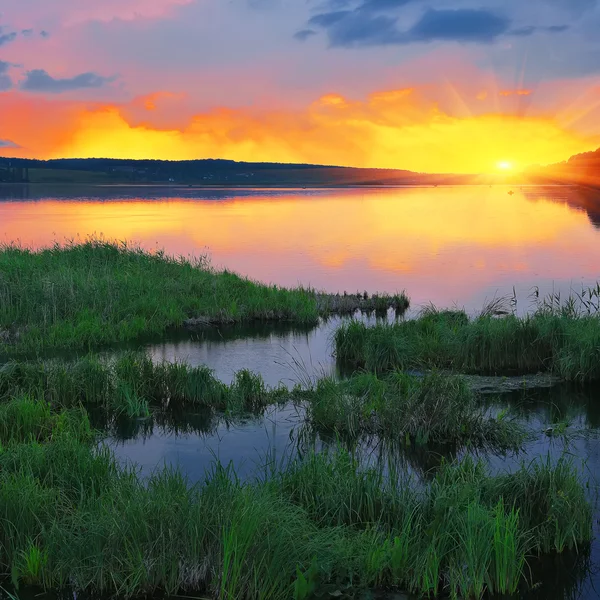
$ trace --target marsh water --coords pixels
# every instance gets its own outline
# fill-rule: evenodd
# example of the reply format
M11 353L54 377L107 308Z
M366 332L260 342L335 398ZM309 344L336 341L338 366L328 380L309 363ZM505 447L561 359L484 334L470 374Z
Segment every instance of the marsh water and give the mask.
M545 292L597 281L599 267L596 259L600 237L600 197L569 187L469 186L429 188L264 189L136 188L108 187L82 188L0 187L0 242L18 242L35 247L91 235L138 242L147 249L162 248L173 254L208 254L214 266L227 268L261 281L292 287L300 284L332 292L392 292L406 290L415 305L432 302L439 306L457 305L477 309L494 296L512 294L514 286L523 311L534 286Z
M148 249L163 248L170 254L207 254L216 268L227 268L261 281L288 286L305 285L331 292L394 292L406 290L415 312L430 301L441 307L459 306L474 314L495 297L510 296L513 310L522 315L531 308L533 294L576 292L600 279L600 197L568 187L475 186L448 188L261 190L177 188L52 188L0 186L0 243L17 242L35 248L91 235L133 241ZM273 468L305 450L311 442L324 449L333 441L304 438L302 411L293 405L270 408L264 415L228 420L221 416L190 413L170 422L147 420L128 421L106 432L106 440L122 463L136 464L144 477L163 464L179 467L194 481L199 481L215 459L233 464L240 477L247 478ZM143 347L155 360L180 361L212 367L218 377L229 383L236 370L246 368L261 374L269 385L301 383L336 370L330 340L341 319L335 318L306 329L283 324L213 328L143 342ZM495 471L509 470L537 456L558 457L565 449L564 440L547 434L548 427L557 422L569 422L569 442L566 447L590 479L593 499L600 480L600 389L560 385L547 389L518 391L489 399L493 408L511 407L536 435L521 454L482 455ZM558 600L600 598L600 544L595 541L590 555L573 563L561 556L551 560L534 578L541 585L528 597ZM400 457L387 455L382 447L367 444L361 448L362 461L405 460L408 469L424 472L441 458L437 452L416 452ZM595 523L597 531L600 513L597 509Z
M138 243L148 249L162 248L172 255L207 255L216 268L227 268L262 282L288 286L311 286L331 293L380 292L394 293L405 289L411 300L413 314L430 302L439 307L460 307L474 313L494 298L509 297L517 314L529 311L536 295L577 292L600 279L600 195L569 187L499 186L470 186L427 188L211 189L180 187L88 187L0 186L0 243L18 243L35 248L95 235ZM147 344L148 351L158 359L184 360L193 364L207 364L227 381L241 367L261 372L270 385L297 377L298 367L312 376L334 369L330 348L331 335L340 322L335 318L315 328L300 330L282 325L213 329Z

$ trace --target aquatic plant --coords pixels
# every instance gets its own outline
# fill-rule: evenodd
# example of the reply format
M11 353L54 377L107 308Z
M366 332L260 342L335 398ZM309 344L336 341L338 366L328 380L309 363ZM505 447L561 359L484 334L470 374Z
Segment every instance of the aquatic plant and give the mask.
M27 395L18 395L8 401L0 403L0 439L4 444L30 442L39 442L46 441L54 436L67 433L73 435L78 439L85 440L91 438L92 432L86 412L81 408L65 409L56 412L52 411L49 403L44 400L39 400Z
M342 315L353 315L359 311L364 314L370 314L385 315L390 309L395 312L396 316L400 316L404 314L410 306L410 301L405 292L392 295L388 294L381 294L377 293L369 296L367 292L354 294L348 294L345 292L342 294L327 294L321 293L317 294L317 301L320 314L324 316L333 314Z
M344 450L308 455L269 477L242 483L231 468L216 464L201 483L192 486L178 471L163 468L143 482L134 471L119 466L109 450L65 432L42 441L17 442L0 435L0 497L0 569L19 583L130 596L162 590L168 594L186 591L218 598L306 598L315 589L339 595L339 590L386 586L414 592L478 598L488 593L511 593L526 582L525 557L543 551L557 551L586 544L591 537L591 515L577 471L569 461L532 463L511 474L493 476L482 463L469 459L445 465L429 484L375 468L364 468ZM561 498L562 519L556 519L555 503Z
M379 373L395 369L410 369L444 368L466 373L498 375L549 372L568 380L587 381L600 379L600 320L599 316L554 314L547 311L541 311L523 318L510 315L501 318L485 315L469 320L463 312L439 312L429 310L415 320L369 327L359 322L344 324L336 332L334 341L337 359L341 363Z
M270 285L263 285L224 271L219 272L211 268L205 258L173 258L161 251L149 252L128 243L112 243L96 237L82 242L69 242L35 252L16 245L3 245L0 252L0 352L42 351L53 348L93 348L102 344L134 340L143 335L159 335L174 327L182 327L187 321L199 323L228 323L257 320L287 320L302 323L316 323L320 314L316 292L300 288L289 290ZM336 310L324 309L327 314Z
M227 385L218 380L206 366L192 367L184 363L155 363L143 352L126 352L112 359L102 359L90 355L75 361L53 360L11 361L0 367L0 400L10 399L22 394L41 399L56 407L75 407L81 404L99 406L114 416L149 417L150 408L176 410L205 408L224 412L259 411L268 405L284 401L291 396L286 388L266 388L261 376L245 371L236 372L232 385Z
M493 417L487 413L465 380L461 377L444 375L434 372L419 377L400 372L393 372L381 377L368 373L356 374L346 381L322 379L307 397L307 420L320 431L329 431L345 438L355 439L367 435L375 435L402 445L447 444L468 444L502 449L519 447L526 438L526 431L518 422L504 415Z

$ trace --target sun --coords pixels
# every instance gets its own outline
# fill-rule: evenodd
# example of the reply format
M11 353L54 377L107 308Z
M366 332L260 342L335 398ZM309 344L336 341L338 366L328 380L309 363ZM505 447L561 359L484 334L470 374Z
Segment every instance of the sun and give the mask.
M508 161L500 161L497 163L497 167L499 170L506 171L511 170L513 167L512 163Z

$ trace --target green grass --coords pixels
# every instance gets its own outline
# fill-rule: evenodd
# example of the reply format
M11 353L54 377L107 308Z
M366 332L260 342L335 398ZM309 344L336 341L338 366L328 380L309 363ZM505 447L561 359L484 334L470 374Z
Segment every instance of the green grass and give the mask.
M113 416L148 417L151 409L178 411L204 409L229 413L250 412L259 412L267 406L285 401L291 396L286 388L267 388L261 377L244 370L235 374L233 384L227 385L218 380L206 366L191 367L183 363L155 363L144 353L129 352L112 359L103 360L90 355L75 361L50 360L12 361L0 367L0 400L8 400L20 395L39 398L55 407L73 408L81 405L96 406Z
M347 294L345 291L343 295L337 294L318 294L317 299L320 311L326 314L353 315L358 311L364 314L370 314L374 313L378 316L386 315L391 308L397 316L401 316L407 311L410 306L410 301L405 292L402 292L394 295L384 294L374 294L370 297L367 292L355 294Z
M162 252L150 253L131 245L110 243L95 238L82 243L71 243L35 252L12 245L0 248L0 353L37 352L58 348L87 349L104 344L134 340L144 335L162 335L171 328L182 327L186 320L192 318L218 323L232 323L257 320L263 321L286 320L302 323L316 323L320 314L315 291L300 289L291 290L259 284L226 271L218 272L208 267L206 261L198 259L171 258Z
M517 422L504 416L494 417L487 414L465 380L460 377L442 375L434 372L421 377L411 376L401 372L394 372L382 377L367 373L355 375L348 380L339 382L329 379L319 381L313 392L307 395L307 420L320 431L331 432L344 438L355 439L372 435L404 445L449 444L463 444L500 449L519 448L526 439L526 431Z
M86 412L81 409L72 409L53 412L49 403L44 400L38 400L26 395L21 395L0 404L0 439L5 443L17 442L21 443L30 441L37 442L48 441L55 435L59 435L68 432L83 440L92 438L92 433Z
M107 425L117 417L148 417L152 412L178 414L183 411L204 410L236 414L246 412L259 413L269 405L305 399L307 424L318 431L353 440L366 436L377 436L401 445L456 444L502 449L519 447L525 439L525 431L515 421L502 416L495 418L488 415L463 379L433 373L423 377L414 377L399 372L380 377L368 374L357 375L346 381L323 378L314 388L301 393L283 388L267 388L261 377L245 370L236 373L230 385L222 384L207 367L191 367L182 363L155 363L143 353L126 353L117 358L104 360L91 356L78 361L40 360L25 362L9 362L0 368L0 400L10 400L20 396L43 399L45 410L50 407L75 408L81 405L101 408Z
M485 315L470 321L462 312L430 312L412 321L368 327L358 321L341 326L335 334L335 349L337 358L340 363L379 373L395 369L416 369L439 368L452 369L459 372L495 375L550 372L568 380L587 381L600 379L600 316L594 315L564 314L542 310L531 316L523 318L512 316L501 318Z
M379 468L363 468L345 451L307 455L265 478L241 483L233 470L216 464L199 485L192 485L176 471L163 469L144 482L133 471L119 467L111 453L90 443L84 414L79 414L80 428L59 428L50 436L46 435L48 418L30 419L30 400L24 399L12 409L12 420L24 423L22 435L16 437L6 428L0 428L0 569L17 584L34 584L51 590L68 586L75 590L129 596L159 592L217 598L281 599L313 597L313 593L354 596L360 589L391 587L418 593L479 598L488 593L512 593L527 583L526 557L549 551L561 551L588 543L591 535L591 514L578 473L570 462L535 462L510 475L491 476L484 465L470 459L444 465L431 482L419 484L406 477L390 477ZM253 396L257 387L246 382L241 384Z

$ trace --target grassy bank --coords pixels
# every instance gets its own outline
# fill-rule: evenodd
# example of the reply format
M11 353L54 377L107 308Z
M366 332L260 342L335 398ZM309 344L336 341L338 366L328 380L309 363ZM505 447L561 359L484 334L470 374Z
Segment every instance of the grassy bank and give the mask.
M48 410L47 404L22 396L0 415L0 568L18 584L38 584L48 589L63 587L129 596L163 590L170 594L186 592L222 599L241 598L304 599L320 593L349 596L361 588L390 587L422 593L479 598L485 593L513 593L527 582L526 559L542 552L561 551L586 543L591 537L591 511L573 465L564 459L554 466L542 461L509 475L492 476L482 464L468 460L443 466L431 483L419 486L402 478L386 478L381 470L360 469L346 452L309 456L261 480L242 484L231 470L216 466L201 485L191 486L179 473L164 469L143 483L135 474L118 466L107 449L95 450L84 413Z
M73 349L92 348L104 344L135 340L142 336L163 334L171 328L252 321L290 321L303 324L315 324L320 316L363 310L381 310L384 305L403 312L409 304L405 296L369 296L328 295L305 289L286 289L257 283L225 271L217 272L201 259L170 258L162 252L150 253L130 245L111 243L93 239L83 243L72 243L35 252L15 246L0 247L0 353L33 352L63 348Z
M51 248L36 252L12 246L4 247L0 252L0 353L13 350L38 351L54 348L88 348L107 343L134 340L140 336L162 334L170 328L182 326L187 319L198 318L213 322L232 323L247 320L291 320L304 323L317 321L319 315L315 293L304 289L289 290L258 284L228 272L215 272L204 261L171 258L160 252L152 254L135 247L93 240L83 243Z
M370 374L358 374L345 381L338 382L328 379L321 380L317 385L307 405L307 420L319 431L332 432L346 439L355 440L365 436L375 436L407 446L433 444L470 445L503 449L519 447L527 437L524 428L515 421L502 414L496 418L489 416L465 380L459 377L445 376L433 372L422 377L411 376L401 372L395 372L382 377Z
M233 384L227 385L217 379L208 367L191 367L183 363L155 363L145 354L130 352L109 360L103 360L91 355L77 361L43 360L22 362L12 361L0 367L0 400L10 399L17 395L26 395L42 399L54 407L71 408L81 405L100 408L114 416L140 417L147 416L151 409L178 411L205 409L214 411L234 413L259 411L268 405L287 400L291 394L284 388L267 388L260 376L246 371L235 373Z
M260 376L246 371L239 371L230 385L220 382L207 367L193 367L180 363L155 363L143 353L127 353L114 359L104 360L91 356L77 361L43 360L7 363L0 368L0 402L23 396L39 398L54 408L75 408L81 405L100 409L105 425L120 417L145 417L159 413L163 415L201 410L230 414L259 413L270 405L293 401L305 408L308 425L318 431L354 441L362 437L374 436L405 445L443 444L472 445L502 449L519 447L526 437L524 429L511 419L502 416L494 418L487 414L463 378L431 374L424 377L395 373L382 377L367 374L357 375L345 381L324 378L309 390L266 387Z
M550 313L542 311L526 318L482 316L470 321L463 312L430 312L415 320L369 328L358 322L353 322L341 327L335 334L335 350L339 362L376 372L398 369L448 368L459 372L496 375L534 373L543 371L552 373L567 380L588 381L600 379L600 317Z

